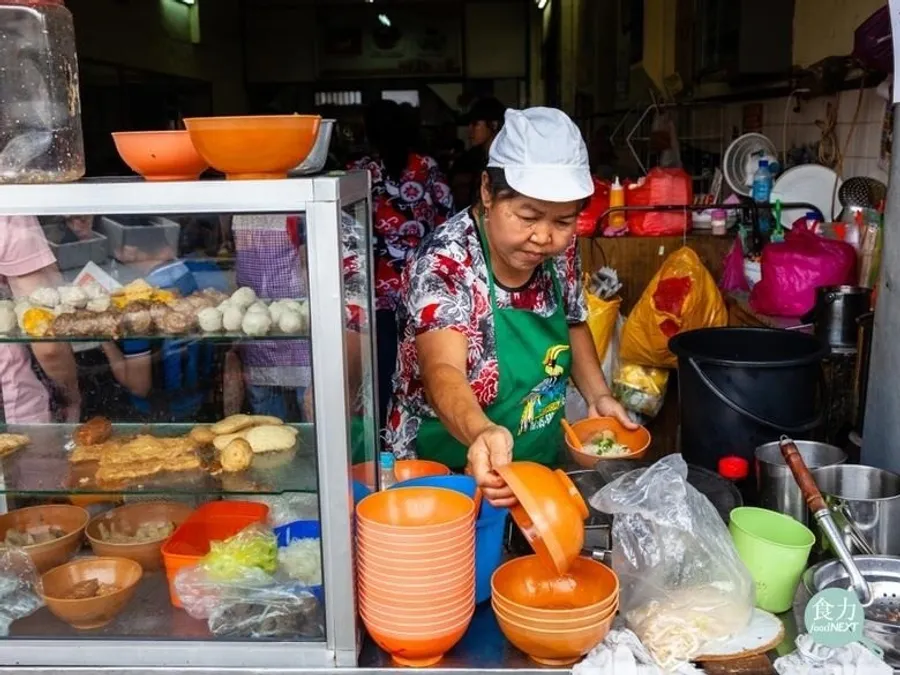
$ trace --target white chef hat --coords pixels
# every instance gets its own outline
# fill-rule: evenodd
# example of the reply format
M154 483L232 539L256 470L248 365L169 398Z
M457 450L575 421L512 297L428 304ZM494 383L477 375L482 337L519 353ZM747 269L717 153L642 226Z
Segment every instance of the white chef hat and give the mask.
M524 196L551 202L565 202L586 199L594 193L594 186L589 165L588 152L580 131L567 114L555 108L534 107L523 110L508 109L505 114L505 123L490 147L488 167L502 168L509 186Z

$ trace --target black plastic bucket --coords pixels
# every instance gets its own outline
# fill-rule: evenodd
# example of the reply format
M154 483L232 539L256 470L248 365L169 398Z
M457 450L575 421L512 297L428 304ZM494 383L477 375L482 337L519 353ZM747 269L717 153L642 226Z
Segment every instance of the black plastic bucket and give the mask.
M669 347L678 359L680 422L680 447L686 461L717 472L718 459L727 456L742 456L754 466L754 451L757 446L776 440L783 434L800 439L814 439L826 420L821 362L830 349L814 336L791 331L757 328L709 328L679 334L670 340Z

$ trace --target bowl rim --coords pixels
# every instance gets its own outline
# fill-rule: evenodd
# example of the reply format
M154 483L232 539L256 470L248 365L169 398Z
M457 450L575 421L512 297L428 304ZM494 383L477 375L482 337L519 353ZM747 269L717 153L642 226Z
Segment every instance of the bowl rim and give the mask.
M448 550L455 550L459 541L465 540L469 539L468 533L451 536L442 540L451 543L451 545L438 548L432 547L429 542L423 541L421 536L417 535L411 536L411 541L407 542L390 539L392 552L420 553L422 549L430 553ZM369 545L371 541L384 542L384 536L391 537L403 535L394 535L374 534L368 531L362 531L357 528L357 545L359 545L359 539L361 538L367 541L361 545L365 546ZM408 548L412 550L401 550Z
M166 537L142 542L119 543L109 542L91 535L88 531L93 524L98 523L102 520L107 520L112 519L112 514L121 510L126 510L130 507L140 507L146 504L172 504L183 505L188 509L187 518L195 510L181 502L171 501L163 501L159 502L137 502L121 505L111 510L97 515L90 519L88 523L85 527L85 535L91 545L98 543L104 546L110 546L121 547L123 550L132 547L142 547L151 544L159 544L160 546L171 537L174 532ZM176 529L181 524L177 524L175 528ZM114 556L104 556L107 557L116 557Z
M414 534L428 531L428 528L437 528L438 532L447 529L452 529L452 525L463 524L469 519L474 529L475 501L462 493L452 489L427 486L411 486L395 488L390 490L374 492L361 500L356 507L356 517L362 523L369 525L391 529L400 529ZM453 495L452 499L460 498L466 500L466 513L445 522L419 525L404 525L400 526L383 523L363 515L361 511L364 504L370 500L374 501L379 498L386 499L383 495L398 495L405 491L438 491L448 494Z
M578 617L549 619L544 619L537 616L531 616L521 615L503 607L498 606L492 597L491 602L491 607L495 614L500 614L512 622L516 623L521 620L542 624L550 624L549 628L557 624L571 624L580 622L593 623L604 621L617 613L620 605L620 601L618 597L609 608L596 613Z
M363 556L378 561L384 561L388 563L395 563L402 558L404 562L411 562L405 556L413 552L403 552L402 555L394 549L394 556L389 556L377 555L388 550L380 551L377 547L372 548L367 544L357 545L357 555ZM423 556L429 562L436 563L439 561L454 561L461 558L465 558L474 553L477 544L473 540L464 547L459 547L444 550L452 550L453 554L440 556L430 555ZM419 562L415 557L412 560ZM441 567L441 565L435 565L435 567Z
M41 547L46 547L63 541L74 535L84 532L91 519L90 513L82 507L70 504L43 504L9 511L5 516L26 511L36 510L42 510L51 507L62 507L68 509L77 510L81 512L85 519L82 525L65 534L61 537L45 542L19 547L26 552L32 552L37 550Z
M183 121L187 127L188 122L199 122L217 121L228 122L241 121L246 122L264 120L278 120L282 121L290 119L317 119L320 123L323 119L320 115L310 114L277 114L273 115L241 115L219 116L204 116L184 118Z
M396 601L401 603L404 607L408 606L410 607L425 606L431 608L436 606L436 603L444 602L444 600L438 601L430 598L422 599L420 595L414 594L384 593L381 589L373 588L369 588L368 584L362 582L358 584L358 594L369 596L374 593L379 596L383 595L388 597L389 601ZM458 592L458 596L459 602L468 598L470 591L468 588L463 592ZM447 602L448 607L454 603ZM445 594L443 598L449 597ZM378 602L383 602L379 599Z
M535 559L539 564L543 564L539 556L533 554L528 556L521 556L508 560L500 565L491 576L490 586L492 598L496 595L506 602L514 606L522 607L531 612L547 613L551 616L558 610L543 608L535 608L513 601L497 589L495 581L498 574L507 567L513 567L519 563L515 561ZM586 556L576 556L576 560L581 560L592 567L598 567L611 575L615 583L611 596L618 597L620 593L620 580L613 569L601 562ZM603 601L590 604L580 608L573 608L579 610L588 609L608 601L609 596Z
M358 517L357 531L370 535L405 538L421 541L425 537L447 535L456 536L469 529L474 529L476 519L472 518L471 523L460 520L444 525L415 526L421 531L409 531L416 529L412 527L388 526L363 519Z
M582 628L549 630L534 628L520 624L515 621L511 620L502 614L495 614L498 620L521 630L542 635L555 636L576 633L595 632L604 628L603 624L613 622L618 611L618 606L615 612L605 619Z
M186 129L168 129L164 130L154 130L132 131L121 131L109 132L114 139L118 137L135 136L168 135L189 135L189 131Z
M68 604L113 597L131 589L139 583L143 576L143 568L139 563L129 558L114 556L87 556L87 557L71 560L49 570L41 575L41 597L46 600L48 599L56 603ZM113 592L102 596L97 596L90 598L59 598L45 593L43 589L43 579L51 573L64 567L75 566L87 563L92 563L99 561L110 561L125 562L129 567L136 568L138 575L132 583L125 585Z
M470 566L470 571L460 572L456 571L452 571L448 573L432 575L427 576L429 584L415 584L410 582L409 575L402 569L397 571L397 575L398 583L403 584L404 583L408 586L415 586L432 585L436 583L442 583L451 582L455 580L460 580L475 576L476 566L473 562ZM393 576L387 576L369 567L361 561L357 561L358 572L363 576L370 577L374 575L375 578L384 579L386 583L394 584Z
M398 610L391 608L383 608L388 610L398 612L394 615L369 606L364 610L361 606L365 603L360 602L360 612L365 611L369 616L378 615L386 619L395 620L399 623L408 623L403 619L411 619L415 626L424 623L431 623L439 625L446 622L440 620L440 617L445 617L456 616L474 611L475 603L474 592L471 598L465 603L460 603L441 612L430 612L426 609L421 614L415 611L411 612L409 616L403 616L408 613ZM434 617L434 621L428 619L429 616Z

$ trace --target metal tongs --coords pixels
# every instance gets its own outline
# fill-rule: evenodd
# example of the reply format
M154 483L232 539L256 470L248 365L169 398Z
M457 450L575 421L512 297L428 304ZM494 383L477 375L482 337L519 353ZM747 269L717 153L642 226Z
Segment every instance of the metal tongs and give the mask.
M874 598L868 583L861 573L845 543L841 534L832 517L831 511L824 499L814 479L792 439L783 435L780 440L780 449L787 465L791 470L809 508L812 512L820 528L832 546L850 578L850 584L864 607L870 606L873 602Z

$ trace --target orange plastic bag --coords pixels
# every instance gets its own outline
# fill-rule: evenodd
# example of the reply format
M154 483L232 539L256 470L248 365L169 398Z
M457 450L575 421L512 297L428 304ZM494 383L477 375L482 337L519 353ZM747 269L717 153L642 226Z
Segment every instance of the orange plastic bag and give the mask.
M621 302L621 298L614 298L610 300L604 300L584 290L588 309L588 316L587 323L593 338L599 361L603 362L614 332ZM586 288L588 279L586 276L585 283Z
M669 339L679 333L700 328L726 326L728 317L724 301L712 276L692 249L684 247L668 256L628 317L623 329L619 355L622 360L659 368L676 368L676 358L667 347Z

